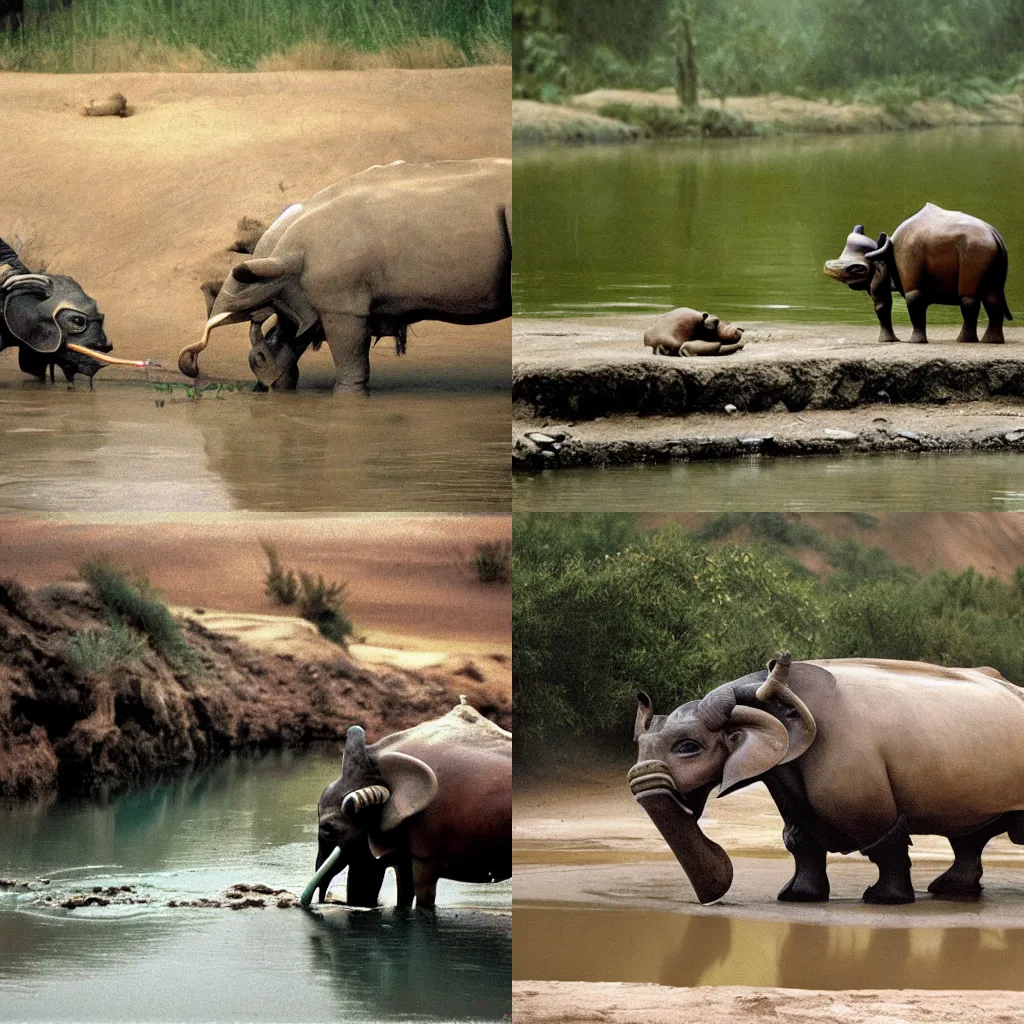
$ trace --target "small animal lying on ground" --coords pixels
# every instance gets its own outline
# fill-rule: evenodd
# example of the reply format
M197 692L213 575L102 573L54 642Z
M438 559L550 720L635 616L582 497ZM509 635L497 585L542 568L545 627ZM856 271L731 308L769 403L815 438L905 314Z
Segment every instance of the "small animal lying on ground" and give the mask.
M654 354L676 356L723 356L731 354L745 347L741 340L744 328L738 325L722 323L718 317L683 306L662 315L644 335L644 344L652 349Z
M92 99L81 108L81 115L86 116L116 116L124 118L130 116L132 112L129 108L125 97L119 93L115 93L105 99L100 100Z

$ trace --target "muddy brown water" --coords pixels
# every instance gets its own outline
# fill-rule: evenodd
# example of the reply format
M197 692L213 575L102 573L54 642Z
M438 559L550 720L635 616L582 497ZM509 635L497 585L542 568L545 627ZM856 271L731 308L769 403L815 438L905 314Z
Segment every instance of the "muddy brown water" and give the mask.
M211 513L314 514L356 512L505 512L510 505L509 430L511 411L509 392L481 387L458 392L384 390L365 399L334 398L329 392L292 394L208 393L191 400L180 387L169 394L147 385L98 380L94 390L0 379L0 512L109 516L127 510L137 513Z
M887 988L1024 990L1024 928L864 927L636 910L516 903L513 926L513 980L633 982L680 986L741 985L823 989Z

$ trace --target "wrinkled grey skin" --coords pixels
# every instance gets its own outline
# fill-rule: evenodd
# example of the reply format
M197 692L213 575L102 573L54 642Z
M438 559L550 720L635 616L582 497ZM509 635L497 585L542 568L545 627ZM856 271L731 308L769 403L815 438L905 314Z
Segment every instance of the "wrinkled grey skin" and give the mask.
M203 340L182 350L178 366L187 376L198 376L198 358L213 328L231 323L250 322L250 368L264 388L293 389L298 379L298 360L307 348L328 344L336 369L335 393L365 393L368 384L370 347L382 337L394 337L399 355L405 351L408 326L426 319L468 325L494 322L511 316L511 163L506 159L375 166L326 188L306 202L288 207L262 236L251 257L236 266L224 283L205 285L209 320Z
M103 364L84 355L66 350L66 344L71 343L105 353L113 350L104 332L103 319L95 302L74 279L66 275L32 274L11 249L0 238L0 344L0 348L18 347L19 366L23 371L43 380L48 368L53 381L54 366L59 366L70 383L78 373L88 377L90 381Z

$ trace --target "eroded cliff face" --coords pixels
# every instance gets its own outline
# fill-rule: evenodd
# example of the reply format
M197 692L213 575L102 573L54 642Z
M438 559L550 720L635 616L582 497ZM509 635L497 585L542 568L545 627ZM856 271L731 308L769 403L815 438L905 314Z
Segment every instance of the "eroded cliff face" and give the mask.
M105 610L84 586L62 585L31 592L10 580L0 582L0 802L31 800L55 794L114 792L143 780L185 769L237 750L300 748L314 742L341 740L350 724L362 724L371 740L449 711L467 679L359 665L341 650L329 660L309 661L257 651L239 641L212 633L195 621L182 621L182 632L195 655L193 669L174 669L147 644L139 657L95 671L84 670L70 653L69 642L76 636L109 628ZM505 728L511 728L511 705L502 695L474 704Z

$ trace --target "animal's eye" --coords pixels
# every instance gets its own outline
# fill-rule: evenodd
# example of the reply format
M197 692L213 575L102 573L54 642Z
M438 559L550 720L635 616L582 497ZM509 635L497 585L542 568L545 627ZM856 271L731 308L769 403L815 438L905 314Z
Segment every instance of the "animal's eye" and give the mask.
M685 757L694 755L700 753L703 749L701 745L696 741L691 739L682 739L673 746L672 751L676 755Z
M65 321L69 329L77 333L84 331L88 325L88 321L87 317L80 313L72 312L65 317Z
M867 267L859 263L853 263L847 268L849 273L856 274L866 273Z

